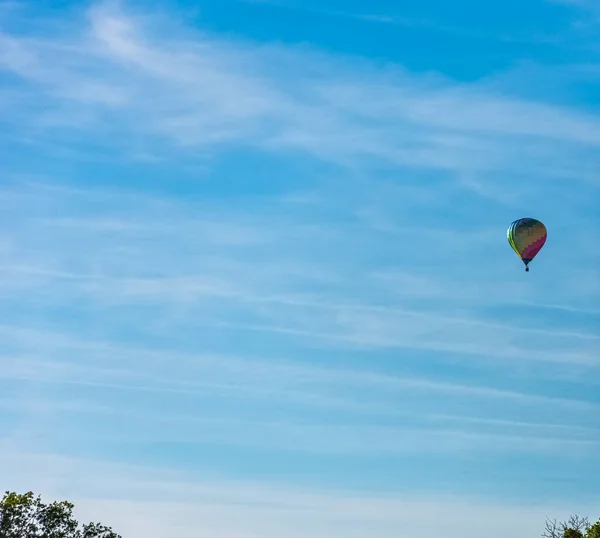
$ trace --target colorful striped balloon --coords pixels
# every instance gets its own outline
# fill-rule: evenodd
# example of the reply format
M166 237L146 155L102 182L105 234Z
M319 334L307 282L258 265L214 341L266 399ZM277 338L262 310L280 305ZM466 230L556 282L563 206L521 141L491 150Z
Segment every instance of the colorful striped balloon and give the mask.
M509 243L513 249L522 260L526 267L526 271L530 271L528 265L538 253L545 244L547 236L547 230L543 223L533 218L522 218L513 222L508 229L507 235Z

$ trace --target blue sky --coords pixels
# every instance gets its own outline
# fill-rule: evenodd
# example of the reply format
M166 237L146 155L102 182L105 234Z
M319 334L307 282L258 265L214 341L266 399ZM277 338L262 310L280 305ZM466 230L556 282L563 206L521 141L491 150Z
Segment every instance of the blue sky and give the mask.
M577 512L597 519L600 460L600 197L600 9L593 1L417 2L209 0L197 2L67 2L6 2L0 5L0 361L0 474L3 488L35 491L76 501L81 519L105 520L126 537L321 538L433 537L540 536L546 518ZM508 224L525 215L544 221L549 239L527 274L505 239Z

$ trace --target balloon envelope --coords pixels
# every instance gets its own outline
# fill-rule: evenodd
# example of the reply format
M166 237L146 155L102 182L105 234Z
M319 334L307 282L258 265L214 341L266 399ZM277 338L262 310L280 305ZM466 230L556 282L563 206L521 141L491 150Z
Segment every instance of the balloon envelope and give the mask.
M522 218L515 221L509 226L507 234L509 243L513 249L522 260L526 266L531 262L545 244L547 236L547 230L543 223L533 218Z

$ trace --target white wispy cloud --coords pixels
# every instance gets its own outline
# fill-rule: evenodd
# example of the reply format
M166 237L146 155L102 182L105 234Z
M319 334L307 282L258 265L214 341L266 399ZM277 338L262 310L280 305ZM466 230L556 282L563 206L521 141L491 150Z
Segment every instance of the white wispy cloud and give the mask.
M16 454L4 446L2 462L6 462L9 455L16 465L3 465L2 472L8 483L27 487L25 476L34 477L44 484L40 491L46 496L67 496L76 503L76 514L80 520L102 520L126 536L167 536L175 530L180 537L215 536L240 537L312 536L325 538L335 532L335 536L358 538L393 534L434 536L442 533L476 538L483 532L494 538L517 532L535 535L541 532L546 517L565 517L572 511L587 513L594 506L591 502L585 505L542 503L522 504L496 503L483 498L457 498L442 494L431 496L416 493L409 498L391 494L377 494L366 491L311 490L306 488L289 488L282 485L225 480L212 474L191 476L157 469L102 463L33 452ZM14 472L16 468L27 470L24 474Z
M219 443L298 451L353 453L357 451L398 453L431 450L444 452L477 450L522 452L548 450L564 455L571 449L584 450L587 445L594 454L599 432L593 425L599 407L593 401L442 380L420 376L382 374L367 368L353 369L300 364L285 357L266 359L248 356L205 355L129 347L112 343L79 340L64 335L37 333L12 327L2 327L3 339L13 355L2 355L4 365L0 378L16 386L22 383L34 384L40 402L32 409L17 404L12 411L28 411L37 423L40 408L50 410L54 416L64 422L63 436L80 435L67 404L74 394L83 405L80 409L88 425L95 423L99 440L123 443L159 440L166 436L174 442ZM276 418L272 409L264 419L257 421L252 411L274 403L283 415ZM146 416L148 398L161 397L161 408ZM110 396L100 408L88 391ZM308 420L297 414L302 411L318 410L322 416ZM221 402L237 402L233 410L218 411ZM472 409L473 402L480 402L488 416L483 416ZM111 415L110 423L104 424L98 413ZM356 392L361 392L361 402L356 402ZM364 420L382 421L379 426ZM47 428L36 427L38 434ZM62 392L69 395L63 403ZM245 412L236 407L243 403ZM128 409L120 408L125 401Z
M72 496L97 520L100 508L123 536L199 536L248 537L429 535L500 536L537 532L546 515L560 515L558 509L506 506L495 500L475 503L465 497L416 500L406 492L389 498L334 492L307 493L292 489L174 477L172 472L80 461L50 453L102 453L106 460L169 442L196 452L216 446L290 455L289 473L312 457L346 460L360 479L370 472L360 466L382 456L398 462L426 454L451 481L462 483L452 457L484 458L488 481L497 462L517 455L532 463L518 480L543 480L537 466L567 464L567 472L588 487L582 467L598 465L597 376L600 370L596 304L600 294L596 244L600 239L593 201L598 189L600 117L592 112L511 95L493 78L467 84L433 74L416 75L396 66L322 53L310 47L249 42L186 26L180 19L115 2L104 2L31 18L31 7L18 3L0 9L0 140L28 157L8 164L0 186L0 386L3 390L0 474L10 487L31 489L32 480L48 493ZM540 256L541 270L526 275L504 238L507 223L532 209L550 224L549 242ZM239 155L248 150L267 159L269 193L226 194L248 165ZM158 513L155 504L167 491L188 497ZM229 175L215 172L223 154L240 167ZM168 180L150 194L156 173L168 163ZM69 165L40 171L31 156ZM494 475L500 496L513 478ZM196 455L190 474L211 463ZM178 527L177 517L198 522ZM169 456L160 465L177 466Z
M600 122L598 118L564 108L508 98L442 79L413 77L395 68L380 72L356 60L335 61L315 52L223 40L213 34L185 32L178 38L167 26L168 37L155 37L160 21L139 17L110 3L97 5L83 17L84 27L74 25L68 37L3 34L2 66L30 84L26 111L41 97L48 100L44 109L27 116L17 115L24 137L50 128L72 138L78 132L106 136L124 150L152 153L147 145L159 139L190 150L232 142L264 148L301 150L322 159L355 164L369 158L383 159L391 164L465 174L504 171L523 174L535 171L553 177L594 181L592 169L597 163L593 148L600 144ZM564 162L584 152L591 165L580 162L575 171L564 168ZM525 145L520 137L531 137Z
M382 271L354 261L351 253L333 250L337 243L352 235L354 244L383 243L376 233L361 225L345 231L326 222L307 225L303 214L294 214L287 205L267 217L257 214L197 207L182 201L140 197L136 200L104 194L96 189L63 193L28 187L3 191L9 204L18 209L16 232L5 239L15 245L4 253L2 290L5 298L15 298L24 293L36 292L27 299L32 304L68 305L77 302L97 309L160 305L163 319L169 313L171 327L220 326L234 329L295 334L318 345L367 348L421 349L462 355L477 360L491 358L597 367L600 339L594 331L534 323L495 321L480 312L484 307L517 304L533 292L522 282L502 280L494 269L464 285L462 275L418 276L411 269ZM489 242L495 235L487 231L459 235L415 227L403 230L407 235L425 239L437 236L457 254ZM592 284L595 273L590 272L583 288L588 300L598 295ZM101 200L105 208L99 212L85 209ZM59 217L49 217L46 204L61 212ZM567 286L563 296L573 298L573 288ZM365 292L355 295L357 278ZM555 285L556 296L560 298L560 286ZM149 314L140 311L141 320ZM547 294L544 286L539 297ZM513 295L505 295L508 286ZM568 279L561 286L571 285Z

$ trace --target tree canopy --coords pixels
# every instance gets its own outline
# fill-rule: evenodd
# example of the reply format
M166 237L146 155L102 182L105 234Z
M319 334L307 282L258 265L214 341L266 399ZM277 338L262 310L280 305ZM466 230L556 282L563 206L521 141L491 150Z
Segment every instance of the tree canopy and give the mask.
M40 496L35 497L32 492L22 494L6 491L0 503L0 537L5 538L122 538L109 527L96 523L85 524L80 527L79 523L73 516L74 505L68 501L54 502L47 504L43 503Z
M543 538L600 538L600 518L595 524L591 525L588 519L575 515L570 517L568 521L562 522L558 522L555 520L547 520L545 532L542 535Z
M36 498L32 492L22 494L6 491L0 503L0 538L123 538L108 527L99 523L92 523L80 525L73 515L74 504L67 501L53 502L45 505L38 494ZM576 515L570 517L568 521L547 520L543 538L600 538L600 518L595 524L590 524L588 519Z

